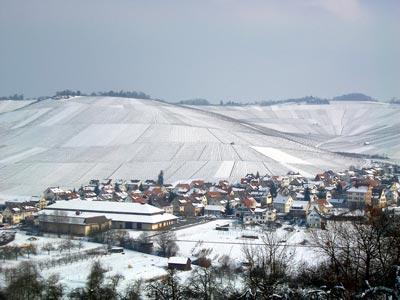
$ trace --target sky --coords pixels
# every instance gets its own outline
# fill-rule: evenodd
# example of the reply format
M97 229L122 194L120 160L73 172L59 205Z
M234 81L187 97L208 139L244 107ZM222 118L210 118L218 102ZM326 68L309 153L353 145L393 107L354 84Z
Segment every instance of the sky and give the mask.
M87 92L110 90L131 90L142 91L156 98L172 101L197 98L205 98L213 102L226 101L249 101L274 100L313 95L326 98L352 92L361 92L383 101L400 96L400 0L291 0L67 0L0 0L0 97L22 92L26 97L51 95L60 90L71 89Z

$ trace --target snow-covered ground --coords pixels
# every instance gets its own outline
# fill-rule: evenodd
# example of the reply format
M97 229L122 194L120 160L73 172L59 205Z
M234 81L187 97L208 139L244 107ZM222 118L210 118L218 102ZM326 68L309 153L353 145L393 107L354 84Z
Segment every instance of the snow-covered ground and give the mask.
M249 227L243 228L237 224L237 221L232 219L221 219L196 226L176 231L178 243L181 255L191 257L203 249L213 248L210 257L216 262L223 255L228 255L237 265L245 261L242 250L243 246L248 245L262 245L262 239L263 229L260 227ZM292 226L285 225L274 232L279 240L288 247L288 251L292 256L292 263L295 264L304 261L308 263L313 264L318 262L318 255L314 248L310 245L311 235L304 227L293 227L295 231L288 231L283 228ZM216 226L226 225L229 224L229 231L223 231L215 230ZM246 238L242 236L254 236L258 238Z
M125 249L124 254L119 253L115 253L98 256L90 256L78 261L64 264L64 263L49 266L40 270L41 274L45 277L56 273L60 274L61 282L69 289L84 286L92 264L95 260L100 260L102 264L108 271L105 275L110 276L117 274L123 275L124 279L120 287L122 289L132 281L140 279L146 280L159 277L166 274L167 258L160 257L141 253ZM33 237L24 234L24 232L18 231L16 235L16 239L8 245L20 245L34 244L38 250L38 254L34 255L19 257L18 260L8 260L0 263L3 268L14 267L23 261L31 261L36 263L47 262L76 254L83 254L87 251L105 247L104 245L83 241L81 249L75 248L70 251L64 250L61 252L54 250L50 251L49 255L47 251L41 249L45 244L50 243L56 248L67 238L62 238L46 236L34 237L38 240L28 240ZM78 245L79 240L75 239L73 242Z
M243 245L262 245L261 237L262 231L259 227L248 227L244 229L238 225L236 220L230 219L217 220L186 228L176 230L177 242L179 249L179 256L191 257L202 249L213 248L209 256L213 264L218 265L218 259L223 255L228 255L233 263L238 266L245 260L242 251ZM62 283L69 289L84 286L92 264L95 260L100 260L103 266L108 269L107 276L118 274L125 276L120 286L121 290L134 280L140 279L147 280L165 275L168 262L167 258L146 254L129 250L125 250L124 254L116 253L93 257L87 257L79 261L52 265L51 264L41 270L41 274L45 277L55 273L60 274ZM81 241L81 249L77 248L60 252L52 249L49 255L46 250L42 250L43 245L50 243L56 248L68 239L68 237L59 238L54 235L41 236L32 238L21 231L17 231L16 239L8 245L21 245L33 244L38 248L38 254L20 257L16 260L8 260L0 263L3 268L13 267L24 261L32 261L36 263L47 262L76 254L82 254L90 250L104 248L104 245L77 239L71 240L76 244ZM282 241L282 245L287 245L292 260L292 264L296 269L296 264L303 260L309 263L316 263L320 258L310 245L310 235L304 228L294 227L294 231L287 231L283 228L290 226L285 225L276 231L278 238ZM215 226L230 224L229 231L216 231ZM130 236L136 238L143 232L139 231L130 231ZM260 237L260 239L244 238L243 235Z
M222 106L199 107L177 106L150 100L102 97L76 97L66 100L45 100L0 114L0 198L40 195L47 186L56 185L66 188L78 187L94 178L155 179L160 170L164 171L165 182L195 179L215 180L223 178L235 182L248 172L281 175L291 171L298 171L311 176L328 169L340 171L346 169L351 165L362 166L365 161L335 154L329 151L366 153L370 154L385 154L400 161L400 107L390 104L334 102L330 105L280 105L268 107L230 107Z

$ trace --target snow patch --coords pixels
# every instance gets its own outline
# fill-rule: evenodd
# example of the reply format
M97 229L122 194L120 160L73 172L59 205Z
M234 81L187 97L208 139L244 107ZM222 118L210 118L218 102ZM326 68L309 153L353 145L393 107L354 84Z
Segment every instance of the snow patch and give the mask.
M275 148L265 147L250 146L251 148L264 155L265 156L272 158L272 159L282 163L296 164L309 165L310 163L306 161L286 153L280 150Z
M226 178L230 177L230 175L234 166L234 161L223 161L220 166L216 173L215 172L214 178Z

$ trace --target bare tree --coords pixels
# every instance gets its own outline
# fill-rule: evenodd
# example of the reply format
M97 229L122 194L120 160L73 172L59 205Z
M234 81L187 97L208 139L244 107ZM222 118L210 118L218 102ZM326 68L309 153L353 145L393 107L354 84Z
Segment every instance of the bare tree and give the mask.
M98 300L119 299L119 295L117 291L117 287L124 276L117 274L109 278L105 276L107 269L103 267L99 261L95 261L92 266L89 275L88 275L85 288L77 288L71 291L68 295L70 299L74 299L79 300L83 299Z
M370 219L369 221L346 222L330 222L327 227L327 231L318 231L313 234L314 245L328 258L327 263L332 271L330 279L334 282L342 282L351 294L361 290L366 280L375 285L386 284L386 276L392 268L392 266L400 263L400 231L399 220L396 218L389 218L383 214Z
M50 255L50 252L53 250L55 250L55 248L52 243L48 242L49 243L44 244L41 249L44 251L47 251L48 255Z
M7 282L7 286L6 291L7 299L14 300L31 300L42 299L41 296L44 289L44 286L41 281L41 277L36 267L37 266L30 262L21 262L17 268L13 270L11 274L6 278Z
M246 286L251 292L253 294L257 294L259 299L268 299L274 292L279 284L283 282L287 279L290 269L289 261L293 253L289 253L287 246L281 243L275 232L265 232L262 236L263 245L254 245L248 244L242 247L243 254L249 266L244 278Z
M143 281L137 280L128 285L123 296L122 295L121 300L141 300L142 298L141 294L142 286L142 282Z
M60 276L57 274L51 274L46 280L44 284L44 291L42 297L41 295L41 299L46 300L60 300L63 298L64 292L65 287L60 283Z
M200 267L193 270L192 274L189 280L191 284L188 287L187 295L190 295L190 298L195 299L210 300L215 299L219 299L222 293L219 287L222 287L216 283L216 271L213 267L205 268Z
M146 287L146 294L149 299L164 300L184 300L189 299L186 294L185 290L180 283L178 278L176 275L176 271L172 270L168 270L168 274L166 278L154 281L149 283Z
M175 255L178 253L179 249L178 245L176 243L176 234L172 231L163 231L156 236L155 239L157 246L158 246L160 255L164 257L170 257Z

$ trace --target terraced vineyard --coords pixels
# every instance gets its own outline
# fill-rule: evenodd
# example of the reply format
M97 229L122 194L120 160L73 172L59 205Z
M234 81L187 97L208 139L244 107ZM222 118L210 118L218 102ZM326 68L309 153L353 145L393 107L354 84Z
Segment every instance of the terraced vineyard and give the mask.
M290 170L298 171L309 177L322 170L343 170L352 165L363 165L367 161L339 155L332 152L354 152L368 154L384 154L396 161L400 160L400 122L399 107L387 104L334 102L330 105L288 105L265 107L224 107L219 106L205 107L184 107L153 101L121 98L78 97L66 100L47 100L25 105L8 103L0 115L0 197L40 195L47 186L78 187L93 178L155 179L160 170L164 170L166 183L199 178L214 181L220 179L237 180L248 172L264 174L284 174Z

